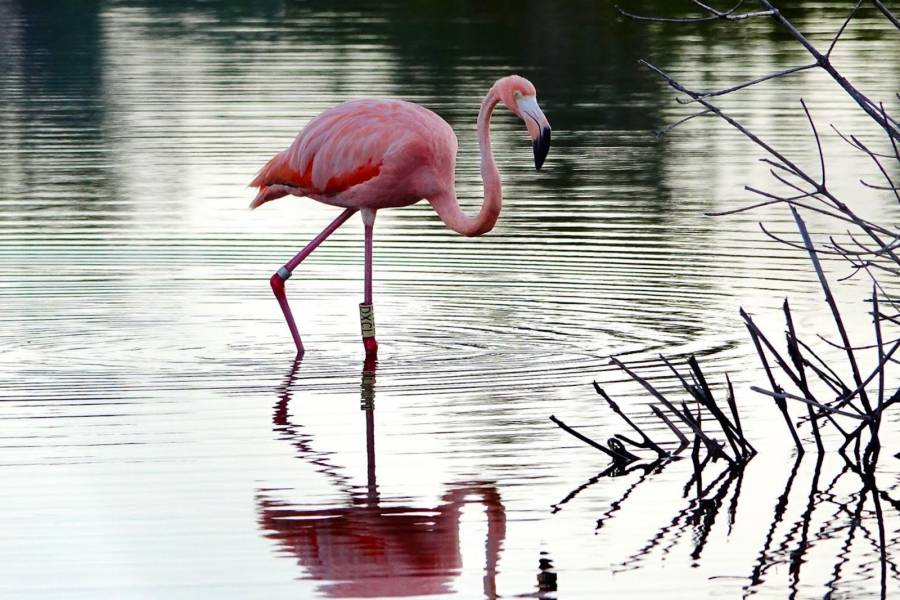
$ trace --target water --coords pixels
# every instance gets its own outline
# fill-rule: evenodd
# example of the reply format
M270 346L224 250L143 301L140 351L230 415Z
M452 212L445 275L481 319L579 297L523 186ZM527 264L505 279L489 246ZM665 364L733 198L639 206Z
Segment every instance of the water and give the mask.
M699 119L659 142L648 132L685 115L662 84L634 65L643 56L700 87L715 88L805 60L793 43L759 21L729 29L652 26L621 22L606 4L411 4L238 2L32 2L0 1L0 297L1 593L17 598L458 596L553 597L551 563L562 598L767 595L872 595L881 585L871 506L857 509L861 485L829 459L818 469L810 456L795 467L778 412L746 387L760 376L736 308L744 305L777 335L781 300L789 293L799 329L830 334L826 309L803 256L766 240L755 223L789 234L794 227L781 208L715 220L703 214L748 203L743 185L772 186L755 150L721 123ZM354 217L302 265L287 287L309 352L300 364L266 281L270 274L335 216L335 210L304 199L282 199L250 213L248 180L315 113L359 95L394 96L420 102L444 116L459 134L458 193L470 213L481 201L474 118L490 82L511 70L530 77L555 131L544 170L536 174L522 125L499 111L491 130L505 192L504 211L494 232L468 240L450 233L425 204L380 213L375 232L375 299L381 348L377 367L363 364L356 309L362 294L362 228ZM692 468L681 460L650 476L590 479L605 467L604 458L552 426L551 413L603 440L622 427L591 389L596 378L636 413L648 398L607 363L614 354L659 375L658 352L676 357L697 353L715 378L728 371L738 386L747 426L766 451L723 490L719 517L682 494ZM828 123L875 138L854 109L823 75L809 71L722 104L785 151L811 159L813 146L797 102L806 97L827 142L830 177L841 191L858 195L855 173L872 169L824 127ZM861 87L892 104L900 38L868 13L840 41L834 59ZM844 4L801 2L791 16L820 43L841 24ZM854 334L865 340L864 280L843 285ZM898 479L890 435L878 483L888 498ZM878 196L860 211L896 223L897 206L889 196ZM896 508L885 498L883 520L892 544L898 527ZM820 233L840 232L834 222L808 214L809 227ZM886 589L898 591L896 567L889 565Z

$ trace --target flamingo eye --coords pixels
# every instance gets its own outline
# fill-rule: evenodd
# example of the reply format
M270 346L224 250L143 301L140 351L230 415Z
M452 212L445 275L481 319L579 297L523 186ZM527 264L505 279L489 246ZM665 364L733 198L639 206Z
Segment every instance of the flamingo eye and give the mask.
M515 90L514 91L514 98L517 100L523 97L523 93L519 90L517 89Z

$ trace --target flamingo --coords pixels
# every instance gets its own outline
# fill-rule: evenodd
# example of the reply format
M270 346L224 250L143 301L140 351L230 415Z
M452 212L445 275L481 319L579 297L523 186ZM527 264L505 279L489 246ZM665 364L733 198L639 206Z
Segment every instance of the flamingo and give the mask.
M459 206L454 186L457 138L448 123L435 113L419 105L401 100L368 98L349 101L329 109L312 119L288 148L272 157L249 185L259 189L249 208L254 209L267 202L288 195L307 197L345 210L308 244L271 276L270 285L284 315L299 356L304 355L304 347L285 293L285 283L298 265L357 211L361 212L365 239L364 297L360 307L362 337L367 360L377 356L372 291L372 259L373 227L378 209L407 206L426 198L442 221L452 230L466 236L480 236L490 231L498 219L502 203L501 180L491 151L489 125L494 108L501 103L524 121L533 142L535 167L539 171L549 150L551 131L548 121L537 103L535 86L522 76L510 75L497 80L488 91L478 114L477 125L485 197L477 216L468 216Z

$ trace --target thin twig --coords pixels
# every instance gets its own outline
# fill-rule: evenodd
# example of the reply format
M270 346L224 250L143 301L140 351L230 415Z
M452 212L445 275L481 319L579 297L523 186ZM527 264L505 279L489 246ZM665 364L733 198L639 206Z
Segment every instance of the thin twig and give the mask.
M826 301L830 308L841 339L846 348L845 350L856 385L860 388L859 393L860 400L867 413L872 411L868 396L863 387L858 365L836 302L832 294L816 251L808 232L805 223L795 208L791 206L791 211L804 242L825 296Z
M688 358L688 363L699 385L699 389L702 393L695 396L699 399L704 399L703 403L717 421L732 448L735 458L739 460L743 453L738 450L735 440L738 436L738 432L735 426L720 409L716 403L714 396L698 363L693 355Z
M651 440L619 407L599 385L595 380L593 384L596 392L604 399L614 412L618 415L634 430L642 437L643 444L634 443L623 436L619 436L619 439L623 439L628 442L637 447L646 447L654 450L661 459L669 455L665 451Z
M853 18L860 7L863 0L859 0L851 11L834 37L825 55L825 56L830 58L830 56L838 40L847 26Z
M900 203L900 193L894 183L887 171L881 163L877 156L871 151L854 136L850 137L857 143L858 147L870 157L875 163L878 168L881 172L890 187L893 191L898 203Z
M741 308L740 312L750 333L759 357L774 392L778 392L782 389L776 382L773 374L761 345L761 340L765 340L767 345L773 353L780 364L784 363L783 362L752 321L749 316ZM794 441L798 454L802 455L804 451L802 443L790 418L787 410L786 403L783 398L775 397L776 405L781 413ZM798 381L797 377L792 374L788 368L786 370L794 381ZM785 363L783 368L787 366Z
M728 374L726 372L725 376L728 389L728 394L726 400L728 404L734 420L735 426L737 428L738 436L749 452L751 456L757 454L756 450L745 436L741 425L740 418L736 405L734 390L732 383Z
M877 369L879 380L878 385L877 406L874 417L875 421L872 428L872 432L870 442L865 453L871 457L871 464L874 465L877 461L880 449L880 445L879 434L884 400L885 366L886 360L884 353L881 328L878 316L879 311L878 306L878 297L876 288L873 284L872 292L873 314L873 321L878 349L879 366ZM897 348L896 344L892 350Z
M606 454L613 460L618 463L627 463L632 462L639 458L629 453L622 453L614 449L608 448L571 428L562 421L552 415L548 418L563 430L573 436L585 443Z
M833 408L819 402L799 396L783 391L774 392L755 386L751 386L751 390L780 400L789 399L794 400L809 404L825 411L847 417L867 422L871 420L869 417L848 412Z
M801 381L800 389L808 399L812 399L812 395L809 389L804 367L804 361L797 342L797 338L790 309L789 301L786 297L783 304L783 310L788 328L786 336L787 340L788 354L794 364ZM818 422L815 417L812 405L808 403L807 407L811 425L816 443L817 449L820 454L824 453L824 448L819 429Z
M877 336L878 341L879 359L878 364L871 374L856 389L852 391L844 398L839 399L842 401L850 399L866 387L876 375L883 376L883 371L884 367L894 353L900 346L900 342L895 343L887 353L883 353L883 346L881 340L881 336L880 327L878 327ZM879 402L883 404L883 397ZM878 318L874 319L878 324ZM878 392L881 394L881 387Z
M810 113L803 98L801 98L800 102L814 135L820 160L821 178L817 191L825 187L826 181L825 161L820 138ZM863 0L859 0L860 4ZM857 6L858 9L859 4Z
M851 146L857 149L862 151L862 148L858 147L854 141L849 137L840 131L834 124L830 124L831 129L842 139ZM882 158L894 158L894 156L888 154L874 153L878 156Z
M849 393L849 388L831 367L809 346L801 340L797 339L797 343L811 356L815 358L824 370L820 370L817 366L813 365L810 361L806 360L804 362L806 366L811 368L816 372L820 379L828 384L836 391Z
M664 422L675 435L679 442L679 447L672 454L679 454L688 444L688 439L677 427L659 408L652 404L650 407L655 416Z
M740 20L762 16L771 16L773 11L757 11L745 13L734 14L734 11L743 4L743 0L740 0L733 8L727 11L723 12L707 7L707 10L710 14L704 17L677 18L673 17L663 17L638 15L627 12L617 5L613 7L622 15L635 20L674 23L698 23L709 22L719 20Z
M704 110L694 113L670 125L656 131L655 130L655 134L658 138L663 136L682 124L694 118L706 115L712 112L708 109L704 109Z
M896 194L900 188L893 186L881 186L873 184L868 183L860 178L859 183L866 187L877 190L884 191L892 191Z
M774 72L749 81L726 88L712 91L698 92L698 97L703 98L715 97L728 94L773 79L783 77L787 75L817 67L819 63L812 63L808 64L789 68ZM689 104L697 101L696 97L688 100L677 98L675 100L681 104Z
M873 5L898 29L900 29L900 20L885 6L881 0L872 0Z

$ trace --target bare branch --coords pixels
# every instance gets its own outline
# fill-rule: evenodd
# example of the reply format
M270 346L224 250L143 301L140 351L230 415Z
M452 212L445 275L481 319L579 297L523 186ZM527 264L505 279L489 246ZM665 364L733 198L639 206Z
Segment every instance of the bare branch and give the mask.
M900 20L885 6L881 0L872 0L873 5L898 29L900 29Z
M805 161L789 157L714 104L711 99L809 69L820 68L886 133L891 149L877 151L852 134L847 135L830 125L840 138L874 162L884 181L873 182L869 176L858 180L864 189L891 192L900 204L900 185L893 178L894 160L900 165L900 122L850 82L833 65L830 58L854 20L860 16L865 0L854 0L823 53L775 7L775 0L758 0L763 11L737 13L744 3L739 0L728 11L721 11L708 0L688 0L702 14L688 18L634 16L617 7L622 15L648 21L694 23L768 16L814 58L812 63L786 68L719 89L694 91L646 60L639 60L678 93L677 102L684 105L698 103L697 110L656 133L663 136L694 117L716 115L765 152L761 161L770 166L771 177L785 187L773 192L746 185L746 190L761 197L754 203L740 208L707 213L714 216L731 215L785 203L790 209L801 238L795 241L769 231L763 223L758 224L765 235L790 248L802 250L808 255L837 329L837 343L825 341L843 352L852 375L851 388L823 359L797 337L788 301L783 304L786 321L787 358L781 354L742 308L741 312L771 387L751 389L775 399L800 455L805 451L788 410L787 399L805 402L808 421L821 454L824 444L819 428L823 418L845 437L839 451L850 469L871 474L880 448L878 433L882 412L900 401L900 388L885 400L886 367L891 363L900 364L900 337L886 343L881 326L900 325L900 301L886 292L877 277L887 273L900 278L900 226L878 224L861 217L829 189L824 142L804 98L799 101L815 140L819 173L805 169ZM727 401L733 420L719 409L697 361L690 357L691 370L683 374L663 359L690 395L696 400L696 414L683 402L678 409L654 387L616 359L611 360L651 393L665 408L651 405L651 410L675 432L684 448L691 442L667 417L668 412L693 432L695 469L700 462L700 445L706 445L707 455L702 464L719 456L730 458L723 449L727 446L703 431L711 416L717 421L738 463L747 460L749 444L743 437L732 387L729 379ZM864 271L872 281L872 310L876 341L871 345L853 346L821 263L826 255L842 258L850 268L849 279ZM798 209L807 210L849 225L845 235L829 236L814 244ZM863 377L856 353L876 349L878 356L877 365ZM900 30L900 22L880 0L871 0L876 9ZM824 401L813 394L820 387L834 393L834 400ZM775 379L787 377L798 390L785 391ZM639 447L648 447L646 435L641 442L618 437ZM854 420L860 426L845 428L842 416ZM877 378L877 403L873 409L874 387ZM892 310L883 315L888 304Z

